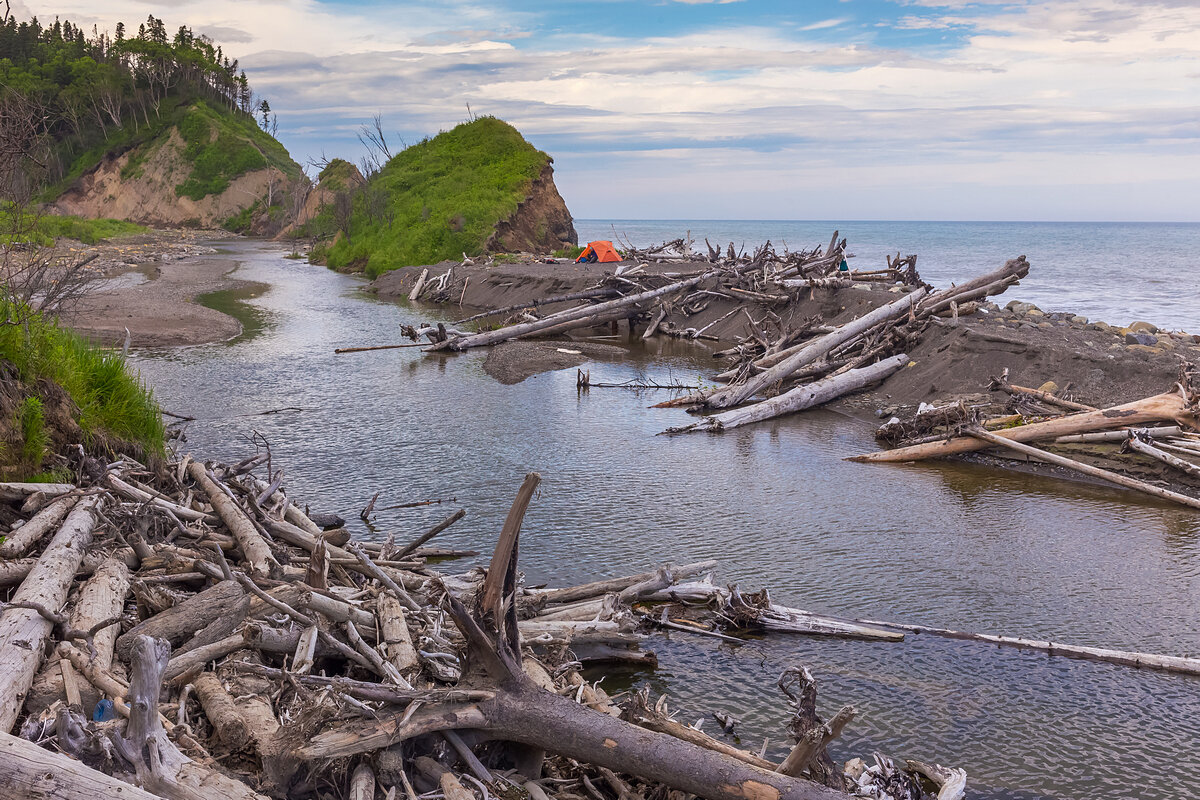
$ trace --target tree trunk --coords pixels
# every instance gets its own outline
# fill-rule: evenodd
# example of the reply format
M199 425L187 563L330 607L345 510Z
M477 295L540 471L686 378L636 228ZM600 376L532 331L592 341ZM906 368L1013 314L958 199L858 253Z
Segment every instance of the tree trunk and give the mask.
M33 743L5 732L0 732L0 763L4 764L0 772L0 796L28 800L147 800L162 800L155 795L93 769L66 755L45 750Z
M189 474L206 494L217 515L238 541L244 558L252 573L261 577L276 577L281 569L266 542L242 510L207 474L204 465L193 461L188 466Z
M57 526L77 501L78 496L65 496L47 505L23 525L8 535L0 546L0 559L9 560L22 556L41 540L49 531Z
M786 359L756 375L752 376L744 383L732 385L717 391L703 400L704 405L711 408L727 408L744 402L774 384L778 383L796 371L827 354L839 345L851 340L880 324L912 312L927 292L923 289L918 290L847 323L822 336Z
M215 584L179 604L151 617L136 625L116 640L117 650L123 659L127 659L131 646L139 634L167 640L173 647L183 643L195 634L223 616L232 612L246 597L245 590L235 580L225 580Z
M773 398L745 407L710 416L703 421L689 426L668 429L666 433L677 433L700 429L718 432L808 409L831 401L851 392L856 391L885 379L908 363L910 357L906 354L899 354L862 368L852 370L811 383L801 385Z
M33 568L12 597L12 602L36 604L55 614L62 608L84 554L90 544L96 520L94 509L98 502L96 497L88 497L76 504ZM0 616L0 731L9 732L18 718L41 661L44 645L54 625L35 610L25 608L7 607Z
M602 315L612 310L629 306L692 287L718 274L714 271L658 288L600 303L564 311L542 320L510 326L491 331L458 338L450 341L448 345L450 349L461 351L473 347L488 345L551 328L572 320Z
M1081 413L999 431L997 435L1014 442L1029 442L1154 422L1173 421L1188 425L1195 425L1194 413L1177 391L1158 395L1108 409ZM938 442L899 448L853 457L846 460L861 462L902 462L945 457L988 448L991 444L973 436L961 436Z

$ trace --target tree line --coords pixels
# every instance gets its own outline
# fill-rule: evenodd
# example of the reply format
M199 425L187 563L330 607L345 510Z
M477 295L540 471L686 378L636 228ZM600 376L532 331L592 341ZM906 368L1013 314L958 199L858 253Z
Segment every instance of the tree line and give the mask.
M84 151L157 125L165 109L196 99L242 114L263 113L264 127L272 127L265 100L257 103L244 70L208 37L182 25L170 37L163 21L151 15L132 33L120 22L112 35L93 26L90 33L66 20L43 26L37 18L20 22L7 13L0 25L0 81L5 97L0 97L0 104L33 106L43 111L44 132L50 144L46 178L52 181L65 175L72 160Z

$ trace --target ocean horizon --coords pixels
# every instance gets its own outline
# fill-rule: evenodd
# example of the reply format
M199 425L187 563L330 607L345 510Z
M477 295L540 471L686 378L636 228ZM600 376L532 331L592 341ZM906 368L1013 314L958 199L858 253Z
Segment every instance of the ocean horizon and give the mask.
M826 246L835 229L847 240L853 268L874 269L886 267L886 255L917 254L917 269L925 280L939 287L962 281L1001 266L1006 260L1024 254L1031 264L1029 276L996 300L1002 305L1014 299L1034 303L1045 311L1068 311L1121 327L1142 319L1164 329L1200 332L1200 270L1195 261L1200 248L1200 222L1067 222L697 219L575 219L580 242L602 239L644 247L686 236L689 231L703 252L705 237L715 246L751 249L769 240L778 249L809 249Z

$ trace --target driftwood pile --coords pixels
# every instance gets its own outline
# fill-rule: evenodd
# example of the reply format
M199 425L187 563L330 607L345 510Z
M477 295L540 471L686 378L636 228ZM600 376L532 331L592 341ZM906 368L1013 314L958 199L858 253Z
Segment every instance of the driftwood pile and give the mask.
M916 272L916 255L888 257L886 269L867 271L846 270L847 243L835 232L827 247L780 253L768 242L750 252L737 252L731 243L725 253L706 242L708 254L693 253L691 237L644 250L626 246L626 258L638 263L620 265L593 288L483 312L459 321L453 329L443 324L404 328L413 344L366 348L345 348L337 352L426 345L428 351L460 351L516 339L554 335L622 320L646 324L642 339L658 335L717 340L705 331L732 316L746 316L746 335L733 347L714 354L731 362L716 378L724 387L695 392L660 405L685 406L696 412L717 411L701 422L664 431L671 434L697 430L717 432L807 409L884 380L909 362L906 352L935 317L972 314L984 299L1003 292L1027 274L1029 266L1023 255L995 271L940 291L933 291ZM896 299L834 329L812 318L799 325L783 316L786 306L817 290L833 291L857 286L869 288L881 283L895 285ZM670 319L697 315L715 302L729 305L728 312L702 327L678 327ZM409 297L446 300L440 293L429 294L429 286L453 287L453 266L434 282L423 272ZM646 273L650 262L673 263L692 268L689 274ZM491 330L469 331L464 326L497 316L505 323ZM570 302L579 304L541 316L542 307Z
M999 415L992 404L954 403L921 407L909 420L891 419L877 431L876 438L894 448L849 459L864 462L904 462L951 456L983 450L996 450L1010 456L1051 464L1122 487L1200 510L1200 367L1183 362L1179 381L1168 392L1103 410L1057 396L1049 387L1035 389L1011 384L1007 370L987 388L1007 394L1012 399ZM1151 482L1129 473L1148 472L1163 476Z
M619 702L579 674L583 663L654 663L642 648L649 629L725 638L742 627L898 641L904 633L781 607L764 592L746 594L702 577L714 564L697 564L562 589L526 588L516 567L520 529L540 479L531 472L520 487L487 567L456 575L438 573L426 563L421 546L464 515L460 510L406 546L352 542L344 528L324 529L285 495L266 454L230 467L184 459L149 469L127 458L111 465L82 457L76 484L0 484L0 513L11 529L0 548L4 601L0 621L0 795L81 800L102 797L143 798L445 798L449 800L683 800L692 795L720 800L807 798L921 796L915 775L928 775L946 798L963 796L964 773L913 762L903 767L880 755L870 767L856 760L848 773L831 761L825 748L854 714L848 706L827 722L816 716L815 682L804 669L789 671L779 685L797 704L792 729L798 743L780 764L671 719L663 699L636 692ZM257 480L252 469L266 461L268 476Z

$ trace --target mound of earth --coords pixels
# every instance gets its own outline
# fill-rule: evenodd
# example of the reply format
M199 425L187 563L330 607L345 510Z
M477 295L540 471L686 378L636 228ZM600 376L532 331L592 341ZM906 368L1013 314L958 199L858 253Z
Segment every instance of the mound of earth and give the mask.
M164 125L156 135L125 151L112 150L61 193L52 205L59 213L88 217L109 217L157 227L227 228L236 232L268 233L281 227L289 194L302 172L278 142L256 126L252 119L198 102L180 112L174 124Z
M579 366L589 361L608 359L617 361L629 354L625 348L610 345L572 341L558 342L510 341L491 348L484 363L484 371L502 384L510 385L522 382L527 378L540 373Z

